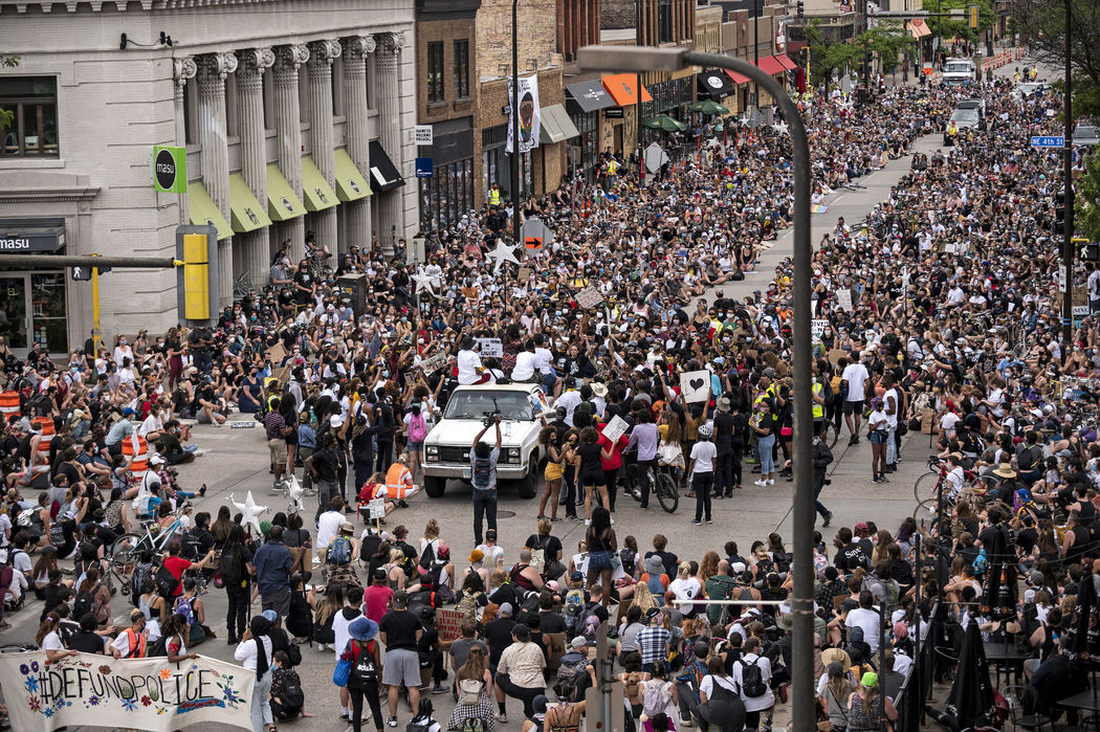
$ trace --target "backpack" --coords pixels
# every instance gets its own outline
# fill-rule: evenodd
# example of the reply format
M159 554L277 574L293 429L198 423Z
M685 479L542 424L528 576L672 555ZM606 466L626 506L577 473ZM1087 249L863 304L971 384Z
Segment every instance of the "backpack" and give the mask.
M635 560L635 554L632 550L625 548L619 550L620 563L624 572L627 577L633 577L636 569Z
M478 600L478 595L463 593L456 606L456 610L461 614L463 621L475 619L477 614Z
M146 657L166 657L167 653L166 644L167 644L168 636L163 636L148 646L146 654Z
M473 461L471 482L475 490L480 490L484 491L493 489L491 484L493 469L493 462L491 458L481 458L475 457Z
M568 663L563 661L559 667L557 674L558 681L567 698L572 699L579 682L587 673L588 661L587 657L582 657L574 661Z
M173 612L175 614L183 615L187 622L188 627L192 626L195 621L195 616L192 604L194 599L186 600L181 598L177 602Z
M835 399L835 394L832 388L831 381L830 379L822 379L822 388L821 395L824 400L824 405L832 405Z
M430 717L417 716L407 724L405 732L429 732L434 722ZM482 732L481 728L474 731L471 727L471 732ZM474 721L480 724L480 718L472 721ZM467 720L468 724L472 720Z
M742 665L742 690L747 697L752 698L757 698L763 696L768 690L767 684L763 680L761 672L758 665L759 657L750 663L742 659L739 663Z
M95 602L94 591L82 591L77 593L73 606L72 617L78 620L87 614L93 612Z
M432 567L436 559L436 555L435 542L429 542L425 547L419 559L419 566L428 569Z
M546 547L549 541L549 536L540 536L538 539L538 546L531 549L531 555L530 566L534 567L540 575L544 572L546 561L545 557Z
M484 688L484 682L479 679L464 679L458 682L459 699L458 700L459 705L475 706L479 704L482 692Z
M167 599L171 598L176 595L176 590L180 583L180 580L176 578L166 566L162 565L156 570L155 581L158 594Z
M356 656L356 660L350 671L349 684L352 688L363 688L369 683L377 683L379 677L377 667L373 655L374 641L370 641L365 647L360 645L357 641L351 640Z
M236 545L228 547L223 551L218 563L218 572L225 587L240 587L242 582L243 576L240 547Z
M200 552L202 546L202 542L200 537L192 532L185 532L181 538L181 556L192 561L197 561L201 556Z
M16 522L18 526L26 528L32 526L41 507L36 507L25 509L19 512Z
M140 600L143 590L145 580L152 572L152 564L143 562L137 564L131 578L130 589L131 604L137 608L140 604Z
M656 575L651 573L646 583L658 606L663 606L665 589L660 579L661 575Z
M408 438L408 442L423 442L427 434L427 429L424 416L422 414L418 415L410 415Z
M351 561L352 547L351 541L346 536L337 536L333 541L329 549L329 553L328 557L330 562L337 565L346 565Z
M298 673L290 669L283 669L282 674L282 688L279 695L281 702L278 711L272 709L278 717L286 719L298 716L304 706L304 693ZM277 703L272 699L273 706Z

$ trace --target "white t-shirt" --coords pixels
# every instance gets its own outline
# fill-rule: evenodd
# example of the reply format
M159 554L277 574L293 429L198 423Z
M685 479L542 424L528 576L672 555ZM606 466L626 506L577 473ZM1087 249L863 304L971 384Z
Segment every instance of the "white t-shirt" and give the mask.
M147 437L150 432L158 432L163 430L163 425L160 420L155 414L151 413L142 423L138 430L138 434L142 437Z
M484 554L484 565L491 570L497 567L499 563L502 563L504 558L504 549L498 545L489 546L485 544L481 544L475 548Z
M573 427L573 414L576 407L582 400L579 392L575 390L568 390L561 394L555 402L555 408L563 406L566 410L565 422L568 426Z
M865 366L860 363L852 363L845 368L842 375L842 379L848 381L848 393L846 399L849 402L855 402L862 401L865 397L864 383L869 378L869 374Z
M325 548L329 546L336 535L340 526L345 520L344 514L336 511L326 511L319 516L318 523L317 536L315 545L320 548Z
M471 350L459 350L457 357L458 379L459 384L464 385L475 384L481 377L477 370L483 366L479 355L475 352Z
M880 620L879 615L872 610L860 608L856 608L848 612L846 623L847 628L859 627L863 630L864 636L863 640L869 645L872 652L877 652L879 641L879 632Z
M713 472L714 460L716 457L716 447L712 441L707 440L697 442L693 445L690 457L694 462L693 474L705 473L709 473Z
M526 381L532 378L537 367L537 357L535 353L525 350L520 352L516 355L516 359L511 378L515 381Z
M0 513L0 547L8 547L10 543L10 537L9 532L13 529L10 517L7 513Z
M896 387L892 387L885 392L883 400L884 401L883 410L887 420L888 428L892 430L896 428L898 424L899 412L902 407L901 400ZM894 403L894 413L890 415L889 410L890 405L889 401L892 396Z
M720 686L734 694L739 696L739 692L735 683L731 677L719 677L708 674L700 680L699 691L707 696L708 701L712 699L715 685Z
M50 632L45 636L41 645L41 649L47 651L51 650L56 651L64 651L65 649L62 643L59 635L56 630Z
M333 648L337 662L346 648L351 637L348 631L350 623L362 615L362 611L351 619L346 619L344 615L343 608L335 614L332 625L334 634L334 641Z

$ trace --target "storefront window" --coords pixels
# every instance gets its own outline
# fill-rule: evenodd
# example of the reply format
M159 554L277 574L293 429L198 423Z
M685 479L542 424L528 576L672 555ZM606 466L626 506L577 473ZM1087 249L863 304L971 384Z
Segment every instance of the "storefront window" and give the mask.
M51 273L6 273L0 279L0 333L7 345L21 355L36 342L40 343L52 354L64 354L67 350L66 281L64 272Z
M472 158L440 166L435 166L433 178L419 178L421 206L421 228L428 231L435 231L455 225L459 220L473 208L473 189L471 184Z
M578 112L570 114L570 118L580 134L569 141L569 155L570 165L573 173L582 172L590 181L594 173L594 168L597 161L598 136L598 112L588 113Z

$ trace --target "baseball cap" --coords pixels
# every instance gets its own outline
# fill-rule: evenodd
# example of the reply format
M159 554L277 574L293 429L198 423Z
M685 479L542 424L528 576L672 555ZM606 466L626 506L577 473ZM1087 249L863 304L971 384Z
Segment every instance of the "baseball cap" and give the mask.
M513 613L513 608L511 603L506 602L501 604L499 608L499 612L501 616L511 616Z
M574 571L570 576L570 581L576 582L584 580L584 574L579 571Z

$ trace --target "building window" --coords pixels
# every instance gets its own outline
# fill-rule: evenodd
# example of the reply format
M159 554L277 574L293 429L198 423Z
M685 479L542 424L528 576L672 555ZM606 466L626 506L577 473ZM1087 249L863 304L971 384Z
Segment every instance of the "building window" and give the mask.
M468 39L454 40L454 64L455 68L454 89L454 95L456 99L462 99L470 97L469 78L469 43Z
M1 156L14 156L55 157L59 156L57 108L57 82L55 77L2 77L0 81L0 109L6 113L0 122L9 121L6 125L0 124Z
M474 207L474 196L472 175L473 169L473 160L468 158L434 168L433 177L419 179L421 202L421 229L425 231L435 231L454 225Z
M444 70L444 48L443 41L427 42L427 99L428 103L444 101L444 83L443 78Z
M657 16L658 26L658 43L670 43L674 41L673 32L673 25L672 0L658 0Z

